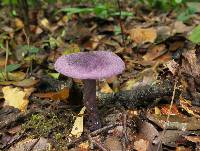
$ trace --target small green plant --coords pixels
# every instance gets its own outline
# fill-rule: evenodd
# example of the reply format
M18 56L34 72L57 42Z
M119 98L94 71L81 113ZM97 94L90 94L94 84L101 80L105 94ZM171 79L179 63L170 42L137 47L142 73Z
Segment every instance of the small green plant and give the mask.
M199 44L200 42L200 25L198 25L198 26L194 28L188 38L189 40L196 44Z
M191 16L197 12L196 6L192 5L187 5L186 10L180 13L177 17L177 19L184 22L191 18Z
M64 12L68 14L69 16L73 14L82 14L80 13L85 14L94 13L97 17L102 18L107 18L113 16L119 16L120 14L120 12L117 11L113 8L105 4L98 4L94 7L87 8L89 7L83 8L77 8L79 7L72 8L66 7L68 8L64 8L58 11L57 13L62 12ZM133 13L125 11L122 11L121 14L121 17L133 16Z

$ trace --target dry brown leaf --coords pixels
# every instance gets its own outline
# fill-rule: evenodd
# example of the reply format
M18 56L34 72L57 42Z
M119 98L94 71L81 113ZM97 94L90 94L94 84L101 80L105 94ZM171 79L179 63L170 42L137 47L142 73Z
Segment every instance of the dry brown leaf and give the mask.
M143 57L144 60L147 61L153 61L154 59L159 57L165 53L166 51L165 52L166 46L163 44L158 44L160 45L156 45L149 47L149 48L147 52Z
M69 95L69 88L66 87L57 92L53 92L41 93L36 93L32 95L40 98L45 98L57 101L57 100L61 100L66 101L68 99Z
M198 118L200 118L200 115L196 114L192 109L191 107L192 107L191 101L184 99L186 98L180 97L179 101L180 99L180 104L183 109L189 114L194 116Z
M134 148L138 151L147 151L149 145L149 141L142 139L139 140L134 142Z
M38 141L38 139L32 139L28 138L17 143L8 150L11 151L26 151L30 148L32 148L33 151L40 151L44 150L48 151L52 150L52 146L51 145L48 141L48 140L42 137L40 137Z
M191 49L193 50L185 51L183 54L184 58L182 63L182 67L181 70L186 73L188 73L195 77L196 77L200 76L200 64L199 66L200 61L197 57L195 52L197 51L195 49Z
M170 70L173 75L175 75L176 74L178 70L179 64L174 61L175 60L171 60L169 61L165 64L166 66L169 70L169 72Z
M200 143L200 136L184 136L187 140L195 143Z
M179 113L179 112L176 105L174 104L173 103L172 107L170 111L170 105L166 104L168 105L163 105L161 108L161 114L164 115L170 115L168 114L173 115L178 115Z
M108 136L108 138L106 138L105 143L104 143L106 148L111 151L122 151L122 144L120 140L118 140L120 139L114 136Z
M16 87L7 86L2 88L2 91L4 95L5 103L4 101L4 106L12 106L16 108L17 108L22 111L26 111L27 106L29 102L28 98L34 90L34 88L22 89L21 89L17 87Z
M182 49L184 47L185 43L184 41L176 41L172 43L170 43L169 47L169 51L173 51L172 52L177 50L178 49Z
M90 148L90 144L89 141L86 141L84 142L79 145L77 150L80 151L89 151L90 150L89 146Z
M142 44L147 42L151 42L152 43L156 40L157 36L157 31L153 28L134 28L129 31L131 39L136 43L138 44Z
M190 26L186 26L182 21L175 21L172 28L173 28L173 32L174 34L177 33L183 33L191 31L193 29L192 25L190 28Z
M93 36L90 40L85 43L84 44L84 48L90 50L95 50L98 46L100 44L100 40L105 37L101 35L96 35L98 36Z

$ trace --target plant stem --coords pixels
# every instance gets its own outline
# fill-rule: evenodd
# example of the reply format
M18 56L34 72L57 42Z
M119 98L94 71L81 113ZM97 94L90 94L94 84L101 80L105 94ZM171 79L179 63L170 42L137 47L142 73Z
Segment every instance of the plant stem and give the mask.
M121 7L120 0L117 0L117 2L119 10L120 15L119 16L119 23L120 25L122 38L123 46L124 48L126 46L125 41L125 36L122 23L121 16L121 12L122 8Z
M6 82L8 79L8 75L7 68L8 60L9 50L8 45L8 41L6 39L6 53L5 66L4 70L5 74L5 78Z
M98 113L97 103L96 98L96 80L88 79L84 80L83 79L84 84L83 97L83 102L86 108L88 116L87 124L88 124L90 130L93 131L98 129L101 128L101 124L100 119Z
M29 34L30 32L30 30L29 27L30 29L29 24L30 26L29 19L29 10L28 1L26 0L19 0L17 1L18 3L20 16L22 16L25 26L26 33Z

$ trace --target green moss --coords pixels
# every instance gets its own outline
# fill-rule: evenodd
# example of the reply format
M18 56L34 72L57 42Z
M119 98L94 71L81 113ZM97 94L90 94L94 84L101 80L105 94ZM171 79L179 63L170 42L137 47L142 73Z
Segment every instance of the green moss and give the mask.
M31 116L29 120L25 123L24 123L22 127L23 131L30 133L30 136L38 138L39 137L44 137L49 139L56 146L54 147L62 148L66 142L66 137L69 136L73 122L72 115L68 114L70 115L64 116L67 114L61 115L56 115L56 114L52 112L53 113L39 113Z

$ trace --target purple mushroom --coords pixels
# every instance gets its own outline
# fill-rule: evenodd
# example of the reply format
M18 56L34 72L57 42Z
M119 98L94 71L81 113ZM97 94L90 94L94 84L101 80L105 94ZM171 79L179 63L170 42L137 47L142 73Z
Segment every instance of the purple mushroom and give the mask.
M119 57L115 54L111 52L105 51L95 51L91 52L84 52L74 53L69 55L65 55L58 58L55 64L55 70L64 75L70 77L79 79L83 79L84 86L83 91L83 102L86 108L87 114L88 114L88 118L87 122L90 130L92 131L100 128L101 124L98 112L96 98L96 80L106 78L122 73L125 67L125 65L121 58Z

